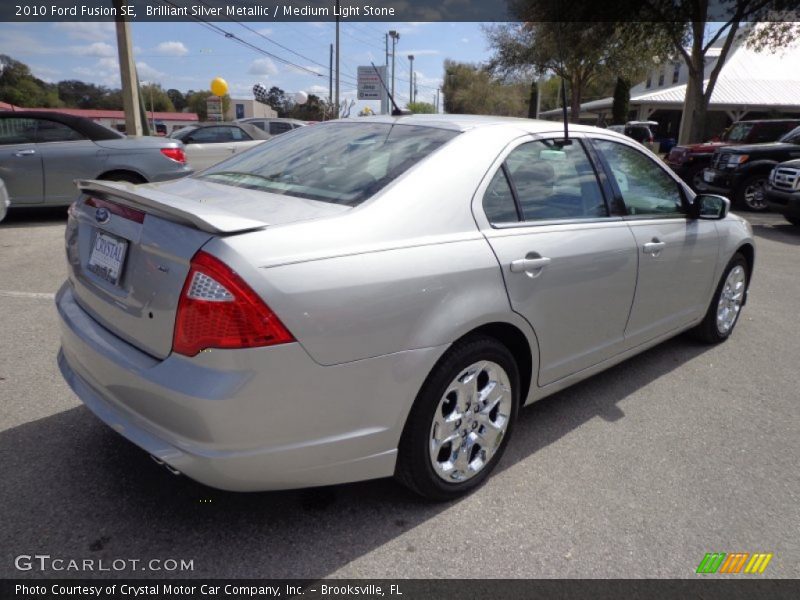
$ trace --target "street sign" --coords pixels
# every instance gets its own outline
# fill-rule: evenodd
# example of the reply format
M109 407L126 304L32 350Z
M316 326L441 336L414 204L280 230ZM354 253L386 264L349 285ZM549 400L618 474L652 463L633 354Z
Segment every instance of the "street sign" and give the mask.
M377 74L376 69L371 66L359 66L357 69L357 98L360 100L381 100L384 96L384 90L381 84L381 79L386 83L386 66L381 66L377 67Z
M207 97L207 121L223 121L222 98L214 95Z

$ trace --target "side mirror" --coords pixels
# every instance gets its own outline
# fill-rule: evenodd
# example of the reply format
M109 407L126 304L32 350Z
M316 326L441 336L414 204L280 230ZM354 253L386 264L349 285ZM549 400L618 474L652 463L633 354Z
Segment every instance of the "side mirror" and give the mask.
M692 217L697 219L716 220L720 220L725 218L729 212L730 208L730 200L722 196L709 194L700 194L696 196L692 205Z

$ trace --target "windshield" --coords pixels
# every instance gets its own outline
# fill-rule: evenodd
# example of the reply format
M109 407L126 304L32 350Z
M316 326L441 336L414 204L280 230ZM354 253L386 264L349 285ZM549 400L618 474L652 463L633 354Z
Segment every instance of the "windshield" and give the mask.
M252 150L216 165L198 176L219 183L346 205L355 206L373 195L455 136L458 132L430 127L381 123L332 122L308 127L302 127L276 137Z
M737 123L730 127L723 135L721 139L725 141L737 143L745 141L749 133L753 127L753 124L749 123Z
M788 143L800 144L800 126L788 132L778 140L779 142Z

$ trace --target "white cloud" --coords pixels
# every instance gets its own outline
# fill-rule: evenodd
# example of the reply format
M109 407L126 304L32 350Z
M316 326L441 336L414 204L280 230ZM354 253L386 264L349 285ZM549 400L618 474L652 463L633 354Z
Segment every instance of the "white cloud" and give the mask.
M163 55L174 56L183 56L189 53L188 49L181 41L165 41L157 45L155 49L156 52Z
M463 37L465 38L461 38L461 42L466 44L470 42L469 38Z
M279 72L274 62L270 58L266 57L265 58L257 59L252 62L248 70L249 74L262 76L275 75Z
M112 37L115 30L115 26L113 22L62 22L53 24L55 28L65 32L68 38L73 39L91 41L99 41L108 39Z
M116 48L105 42L95 42L86 46L74 46L70 48L70 53L81 56L104 57L114 57L117 53Z
M141 81L148 81L152 82L158 80L160 80L166 75L144 62L137 62L136 65L137 72Z
M271 35L274 31L270 28L261 28L263 29L258 29L257 32L262 35L267 36Z
M313 94L327 98L329 90L328 86L317 85L313 85L305 89L306 93Z

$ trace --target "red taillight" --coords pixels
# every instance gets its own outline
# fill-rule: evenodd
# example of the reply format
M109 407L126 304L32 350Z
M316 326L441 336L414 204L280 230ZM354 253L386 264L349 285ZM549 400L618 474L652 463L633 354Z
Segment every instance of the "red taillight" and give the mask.
M231 269L218 259L200 250L191 261L191 267L184 284L178 304L173 342L173 351L188 356L194 356L204 349L211 348L231 349L275 345L294 341L293 337L272 311L250 287Z
M186 164L186 158L184 150L181 148L161 148L160 150L163 155L170 159L182 164Z

